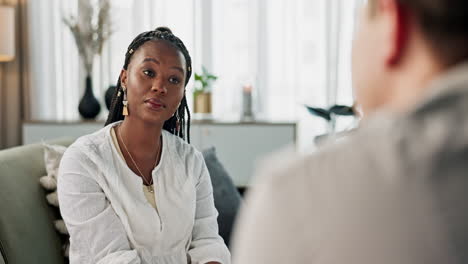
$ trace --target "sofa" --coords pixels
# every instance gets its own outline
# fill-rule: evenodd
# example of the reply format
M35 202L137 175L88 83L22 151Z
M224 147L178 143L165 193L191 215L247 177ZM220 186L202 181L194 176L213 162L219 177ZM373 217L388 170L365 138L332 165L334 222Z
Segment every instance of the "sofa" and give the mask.
M56 209L49 205L45 197L46 193L39 183L39 178L46 174L42 144L32 144L0 151L0 252L2 256L0 263L13 264L39 263L58 264L66 263L63 254L61 240L53 225L53 221L57 218ZM74 139L59 139L48 143L69 146Z
M42 144L32 144L0 151L0 264L31 264L36 263L59 264L68 263L62 252L62 238L54 228L53 221L59 217L58 210L47 203L45 196L47 192L39 185L39 178L46 174ZM202 151L213 181L215 205L219 212L218 222L220 229L220 234L228 245L230 233L236 213L240 205L240 195L235 188L230 178L216 157L214 148ZM68 146L75 140L71 138L52 140L46 143Z

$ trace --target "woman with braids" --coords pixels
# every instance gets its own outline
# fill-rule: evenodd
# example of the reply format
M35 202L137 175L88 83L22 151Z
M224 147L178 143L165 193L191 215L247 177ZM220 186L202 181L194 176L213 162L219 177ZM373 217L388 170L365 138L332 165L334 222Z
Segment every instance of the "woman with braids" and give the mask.
M125 55L125 62L118 81L108 119L104 128L92 134L80 138L68 148L61 161L58 188L61 212L70 234L70 263L175 263L230 263L230 253L218 233L217 212L214 206L210 177L202 155L188 143L190 115L185 95L185 89L192 72L190 56L183 42L167 28L158 28L138 35L132 42Z

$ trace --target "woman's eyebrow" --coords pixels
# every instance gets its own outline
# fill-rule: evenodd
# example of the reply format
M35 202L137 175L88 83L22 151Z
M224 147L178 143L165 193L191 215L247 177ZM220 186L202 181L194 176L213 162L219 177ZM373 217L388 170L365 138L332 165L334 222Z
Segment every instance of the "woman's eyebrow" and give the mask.
M159 65L161 63L159 61L153 58L147 57L148 58L144 58L143 63L146 62L150 61L155 63Z
M183 74L184 74L184 72L182 68L177 66L174 66L170 68L175 69L179 71Z
M142 63L150 61L151 62L153 62L159 65L160 65L160 62L157 60L153 58L149 57L146 58L145 57ZM170 68L180 71L183 75L184 73L184 72L182 68L177 66L174 66Z

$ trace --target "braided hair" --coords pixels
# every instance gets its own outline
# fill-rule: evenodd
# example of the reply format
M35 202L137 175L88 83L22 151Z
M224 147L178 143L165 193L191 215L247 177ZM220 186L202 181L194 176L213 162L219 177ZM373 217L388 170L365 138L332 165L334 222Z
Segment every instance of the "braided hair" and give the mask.
M186 62L186 76L185 85L186 87L192 73L191 60L189 53L184 44L178 37L174 35L170 29L166 27L159 27L154 30L141 33L130 44L125 55L125 60L123 69L127 70L129 64L132 56L138 48L148 41L155 40L164 40L170 43L182 53ZM184 91L184 95L178 108L173 116L164 123L163 128L169 132L186 140L190 143L190 123L191 117L187 102L186 96ZM121 84L121 79L119 74L117 86L113 95L109 114L105 125L125 119L122 113L123 107L123 98L122 100L123 91ZM185 114L187 112L187 119L186 121Z

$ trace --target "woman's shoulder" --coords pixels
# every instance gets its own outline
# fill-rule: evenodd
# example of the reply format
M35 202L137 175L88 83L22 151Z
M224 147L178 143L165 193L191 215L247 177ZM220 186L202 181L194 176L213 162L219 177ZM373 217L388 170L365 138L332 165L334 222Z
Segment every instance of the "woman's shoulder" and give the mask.
M181 158L186 161L194 159L197 160L203 159L203 157L200 151L199 151L192 145L183 139L169 132L164 130L163 133L164 133L164 137L167 141L167 144L165 144L170 150L172 152Z
M68 147L66 152L67 156L73 156L74 158L78 158L75 156L88 156L92 157L91 159L102 157L108 150L108 145L107 143L110 130L113 124L110 124L90 134L85 135L80 137L72 144Z

